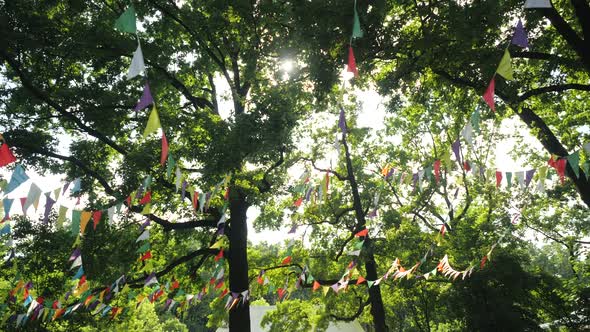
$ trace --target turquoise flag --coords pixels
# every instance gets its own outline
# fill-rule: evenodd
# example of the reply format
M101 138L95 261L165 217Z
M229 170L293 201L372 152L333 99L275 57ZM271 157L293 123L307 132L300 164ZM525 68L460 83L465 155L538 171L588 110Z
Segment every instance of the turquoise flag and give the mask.
M5 191L5 195L11 192L23 183L29 179L28 175L25 172L24 168L23 168L19 163L12 174L10 181L7 186Z
M359 38L363 37L363 32L361 28L360 23L359 17L356 8L356 3L355 1L354 14L353 29L352 34L352 38Z

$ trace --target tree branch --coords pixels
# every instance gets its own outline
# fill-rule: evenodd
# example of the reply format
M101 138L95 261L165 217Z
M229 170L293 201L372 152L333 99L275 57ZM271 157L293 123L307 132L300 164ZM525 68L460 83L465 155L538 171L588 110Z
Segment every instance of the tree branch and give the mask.
M568 90L573 90L590 91L590 85L581 84L573 83L569 83L571 84L552 85L544 87L529 90L518 97L518 102L520 103L534 96L546 93L553 92L560 92Z
M337 172L330 169L326 169L317 167L313 159L309 158L302 157L301 160L307 161L311 163L313 168L318 171L323 172L327 172L334 175L335 176L341 181L347 181L351 179L347 176L344 176Z

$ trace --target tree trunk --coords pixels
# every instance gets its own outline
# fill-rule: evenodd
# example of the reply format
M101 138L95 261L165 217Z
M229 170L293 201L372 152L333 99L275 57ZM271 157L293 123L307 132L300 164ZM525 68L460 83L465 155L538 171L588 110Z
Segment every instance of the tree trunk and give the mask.
M386 323L385 314L382 298L379 285L375 285L369 288L369 297L371 305L371 314L373 318L373 324L376 332L384 332L388 330ZM372 244L372 240L367 237L365 244L368 249L367 259L365 263L365 267L367 275L367 280L374 280L378 279L377 268L374 258Z
M230 291L240 293L249 289L248 276L247 245L247 224L246 213L249 206L243 193L236 190L230 192L230 229L229 240L230 244L229 253L229 281ZM230 310L229 317L229 330L233 332L251 332L249 309L249 302L241 303Z
M357 227L356 231L360 231L366 227L366 221L358 188L355 177L350 153L346 139L346 134L343 134L342 141L344 148L346 160L347 176L351 186L351 190L353 198L353 205L357 222ZM371 312L373 319L373 325L376 332L384 332L388 330L386 323L383 303L379 285L375 285L369 288L369 300L371 304ZM373 247L370 237L367 235L365 238L365 247L368 248L367 259L365 263L365 267L367 275L367 280L373 281L378 279L377 269L377 265L374 258Z

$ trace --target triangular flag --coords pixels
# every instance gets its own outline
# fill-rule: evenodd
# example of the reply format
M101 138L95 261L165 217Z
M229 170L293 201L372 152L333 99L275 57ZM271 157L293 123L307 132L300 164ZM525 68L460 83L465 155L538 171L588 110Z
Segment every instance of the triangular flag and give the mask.
M149 229L147 229L136 239L136 243L140 241L146 240L149 239L150 234Z
M356 66L356 62L352 46L349 46L348 65L347 71L353 73L355 77L358 77L358 71Z
M169 153L168 157L167 168L166 173L167 171L167 178L170 178L173 170L175 166L175 161L171 153L170 155Z
M484 100L492 110L493 111L495 112L494 92L495 90L495 74L490 81L490 82L483 95Z
M80 231L80 227L81 211L77 210L72 210L72 211L71 232L74 237L78 236Z
M5 215L3 220L7 220L10 216L9 213L14 200L13 199L5 198L3 200L3 204Z
M72 279L72 280L76 280L81 278L84 274L84 271L83 266L80 266L80 267Z
M96 227L100 221L100 220L102 216L102 211L100 210L96 210L98 211L94 211L92 215L93 223L93 229L96 230Z
M74 261L70 269L70 270L74 268L82 265L82 257L80 256L78 256Z
M140 44L138 42L138 46L135 52L134 52L132 60L129 68L127 74L127 80L129 80L139 75L144 72L145 68L144 59Z
M496 71L496 73L508 80L513 80L513 71L511 65L511 57L507 47L505 51L503 56Z
M502 179L502 172L498 171L497 170L495 174L496 176L496 187L499 187L501 183Z
M356 285L358 285L366 281L366 280L363 276L359 276L357 280Z
M0 167L2 167L16 161L15 157L10 150L7 144L5 143L0 146Z
M43 223L46 224L49 222L49 215L53 206L56 202L56 201L52 199L49 195L50 195L50 193L46 193L46 203L45 207Z
M138 103L133 110L137 111L141 110L145 108L154 103L153 97L152 97L149 85L146 81L142 95Z
M32 204L38 200L42 193L41 189L34 183L31 183L31 185L25 202L23 206L23 211L26 211Z
M159 117L155 106L154 106L152 111L150 114L147 125L144 131L143 136L144 139L150 134L157 131L161 126Z
M576 178L579 178L579 162L580 158L579 155L579 151L577 151L573 153L566 157L567 158L567 162L570 166L574 172L574 173L576 176Z
M23 183L27 181L29 178L24 169L20 164L17 164L11 176L11 178L6 188L4 193L7 194L11 192Z
M535 172L535 169L531 169L533 170L528 170L526 171L525 180L525 186L529 187L528 186L530 183L532 179Z
M552 8L550 0L527 0L525 3L525 9L540 8Z
M359 38L363 37L363 32L360 25L360 22L356 7L356 3L355 1L354 12L353 25L352 38Z
M344 110L342 107L340 110L339 120L338 125L344 135L346 135L347 131L346 124L346 120Z
M511 43L518 46L519 46L523 48L527 48L529 47L527 34L525 30L521 20L519 18Z
M456 141L452 143L452 150L455 156L458 163L461 164L462 164L461 151L461 146L460 141L458 138Z
M512 180L511 182L512 176L512 172L505 172L506 174L507 184L509 189L512 185Z
M80 231L83 236L85 229L89 221L92 216L92 212L90 211L83 211L81 212L80 227Z
M470 118L470 121L473 129L478 133L480 132L480 115L479 108L476 107Z
M136 16L135 11L133 5L130 5L128 9L115 21L114 28L122 32L136 33Z
M160 159L161 166L164 166L165 163L168 155L169 149L168 142L165 134L163 130L162 133L162 142L161 157L161 161Z
M364 237L368 235L368 228L367 230L366 228L358 232L353 236L357 237Z

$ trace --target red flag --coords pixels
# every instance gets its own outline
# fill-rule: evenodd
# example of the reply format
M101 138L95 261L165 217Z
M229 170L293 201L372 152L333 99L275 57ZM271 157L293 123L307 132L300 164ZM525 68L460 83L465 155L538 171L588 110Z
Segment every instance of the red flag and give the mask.
M198 204L198 198L199 194L196 190L193 195L192 204L193 202L193 207L196 211Z
M464 165L463 166L466 172L469 172L471 169L470 165L468 161L464 161Z
M357 237L363 237L368 235L368 229L365 228L365 229L358 232L353 236Z
M357 280L356 285L358 285L366 281L366 280L363 276L359 276Z
M139 204L146 204L150 202L151 202L151 191L147 191L140 201Z
M446 232L446 228L445 224L443 224L440 230L440 233L443 238Z
M486 90L483 95L483 98L490 108L495 112L494 94L495 88L495 75L494 75L491 80Z
M440 170L441 162L440 160L436 160L434 164L434 171L435 177L437 184L440 180L440 174L441 176Z
M499 187L501 183L502 179L502 172L496 171L495 176L496 174L496 187Z
M560 177L561 183L563 184L565 180L565 176L566 162L567 162L565 158L563 158L557 160L557 165L556 170L558 174Z
M176 289L179 288L179 282L176 280L174 280L172 284L172 289Z
M483 269L486 263L488 258L486 254L482 259L480 265L480 269Z
M152 258L151 251L148 250L141 258L141 261L144 261L148 259Z
M217 255L216 255L214 259L215 261L216 262L220 260L220 259L224 257L223 254L223 249L221 249Z
M229 187L227 188L226 189L226 193L225 191L224 199L227 200L229 199L229 191L230 191Z
M281 264L284 265L288 264L290 263L292 258L291 256L286 256L288 257L284 258Z
M318 281L314 281L312 289L314 290L312 291L315 291L321 287L320 283Z
M358 77L358 72L352 46L349 46L348 65L347 71L350 72L354 73L354 77Z
M555 169L560 178L561 183L563 184L565 180L565 172L566 164L567 162L565 158L561 158L557 159L557 162L552 155L550 159L548 162L549 165Z
M53 310L54 309L58 309L59 301L57 300L55 300L52 305Z
M5 143L0 146L0 167L2 167L16 161L16 159L10 150L7 144Z
M164 132L162 130L162 142L161 161L161 166L163 166L165 164L168 154L169 151L168 142Z
M102 215L102 211L98 210L99 211L94 211L93 214L92 219L93 217L93 229L96 230L96 227L100 220Z
M86 277L84 274L79 281L78 286L79 287L85 283L86 281Z
M302 205L303 197L301 197L294 202L294 206L299 207L300 207L301 203Z

